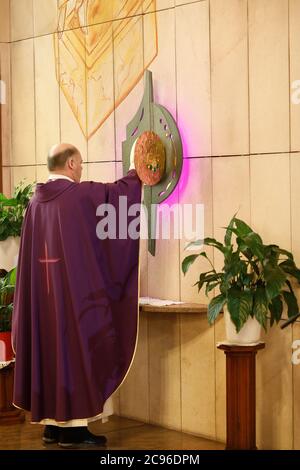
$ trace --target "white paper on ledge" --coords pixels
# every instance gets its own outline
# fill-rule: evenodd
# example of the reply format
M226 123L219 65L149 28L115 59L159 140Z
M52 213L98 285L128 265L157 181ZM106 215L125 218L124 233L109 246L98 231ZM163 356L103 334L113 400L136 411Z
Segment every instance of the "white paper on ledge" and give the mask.
M169 300L153 298L149 297L140 297L139 300L139 304L142 305L162 306L163 306L175 304L181 304L185 302Z

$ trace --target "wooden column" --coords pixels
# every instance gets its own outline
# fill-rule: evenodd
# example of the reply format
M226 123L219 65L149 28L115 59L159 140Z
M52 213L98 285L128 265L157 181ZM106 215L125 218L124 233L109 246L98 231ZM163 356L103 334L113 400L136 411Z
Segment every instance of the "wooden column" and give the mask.
M12 405L13 393L14 367L14 363L12 363L7 366L1 369L0 370L0 425L5 424L13 424L23 422L25 419L25 415L24 411L16 408Z
M243 346L223 344L218 345L219 349L223 350L226 356L226 408L227 426L226 449L231 450L231 449L256 450L256 355L257 351L265 347L265 343L259 343L253 346Z

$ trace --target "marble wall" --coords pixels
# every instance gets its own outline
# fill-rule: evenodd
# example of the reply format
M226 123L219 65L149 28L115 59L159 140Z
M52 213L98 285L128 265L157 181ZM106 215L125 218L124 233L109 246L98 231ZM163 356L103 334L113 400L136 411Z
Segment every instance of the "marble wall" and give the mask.
M0 0L0 34L1 74L7 82L9 97L3 132L5 188L7 192L22 179L42 181L47 177L45 161L48 148L57 141L69 141L79 147L84 159L84 178L110 182L121 175L121 142L125 139L126 125L137 109L143 93L142 71L147 67L153 72L155 100L168 108L176 119L182 134L184 149L184 178L172 198L176 203L204 203L205 236L223 237L223 227L235 212L261 233L266 242L275 242L292 251L300 264L300 139L299 135L300 107L290 100L292 83L300 78L300 2L296 0L159 0L131 1L132 10L125 12L122 0L111 1L101 17L87 18L85 24L65 26L61 21L60 0ZM133 367L115 398L117 414L224 441L225 437L225 355L216 348L216 342L224 339L224 327L222 319L210 328L205 318L195 315L160 315L141 314L138 347ZM257 445L265 449L300 449L300 366L291 365L292 341L300 338L300 324L284 330L275 327L265 336L266 348L257 356ZM206 268L205 262L194 266L184 279L180 270L186 240L158 240L156 257L147 254L145 242L141 246L141 294L177 300L208 303L207 298L192 286L201 270ZM93 39L85 39L85 63L92 65L82 74L55 35L58 23L66 39L69 30L80 41L87 26L90 34L106 45L98 75L92 67ZM84 91L82 95L74 93L76 106L70 106L70 96L63 90L65 63L75 73L74 91L79 82ZM87 139L97 120L103 121L99 128ZM220 266L221 258L210 252L216 264ZM10 11L10 29L4 21ZM101 103L99 116L95 103L99 98ZM152 36L157 30L157 49Z

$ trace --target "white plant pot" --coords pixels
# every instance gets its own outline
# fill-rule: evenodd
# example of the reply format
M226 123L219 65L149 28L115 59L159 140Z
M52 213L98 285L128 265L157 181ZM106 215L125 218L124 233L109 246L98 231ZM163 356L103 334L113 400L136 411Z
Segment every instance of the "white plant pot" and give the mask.
M262 328L259 322L254 318L249 318L246 322L238 334L236 328L234 324L231 319L230 315L228 311L227 306L224 306L224 313L227 342L231 344L244 345L248 345L260 342L261 334L261 330Z
M0 269L5 269L8 271L15 267L17 264L19 249L20 241L20 237L10 237L4 241L0 241Z

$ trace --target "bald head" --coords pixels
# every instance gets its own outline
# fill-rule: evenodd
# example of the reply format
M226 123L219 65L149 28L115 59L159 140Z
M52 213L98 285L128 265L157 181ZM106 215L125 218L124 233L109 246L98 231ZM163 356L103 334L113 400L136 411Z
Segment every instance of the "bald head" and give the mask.
M51 147L49 151L47 162L49 171L53 171L63 169L67 162L68 158L77 153L79 154L78 149L71 144L61 143L62 144L57 144Z
M81 177L82 168L81 166L82 160L81 155L79 151L76 147L71 144L64 143L60 143L55 145L50 148L48 155L47 161L48 169L51 173L55 173L64 175L69 177L75 181L79 182Z

